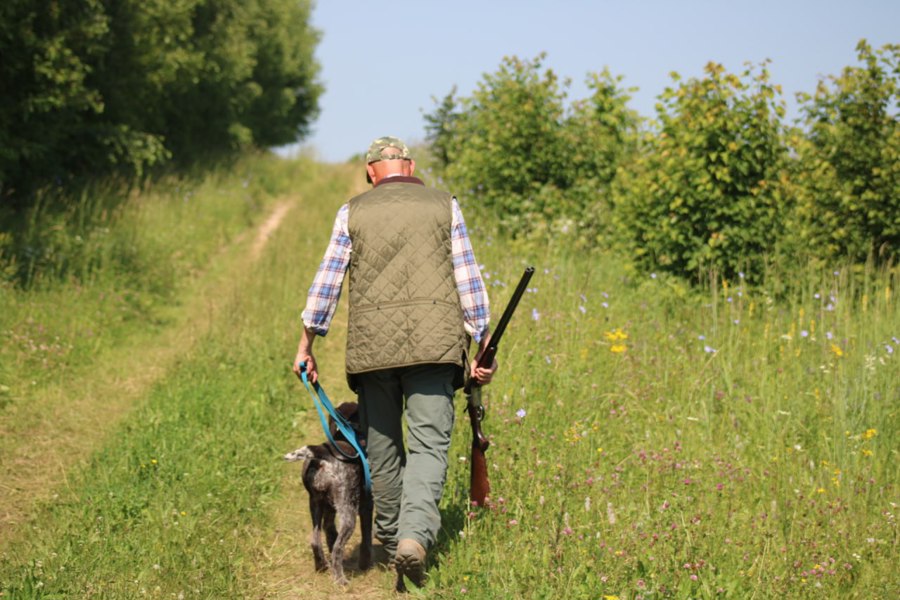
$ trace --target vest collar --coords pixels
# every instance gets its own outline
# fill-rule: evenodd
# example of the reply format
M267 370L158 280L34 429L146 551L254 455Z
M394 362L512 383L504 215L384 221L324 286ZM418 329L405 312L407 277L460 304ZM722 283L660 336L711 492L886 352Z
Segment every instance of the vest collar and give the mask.
M424 182L417 177L409 176L396 175L394 176L390 176L382 179L377 183L375 187L378 187L384 184L391 183L410 183L424 186Z

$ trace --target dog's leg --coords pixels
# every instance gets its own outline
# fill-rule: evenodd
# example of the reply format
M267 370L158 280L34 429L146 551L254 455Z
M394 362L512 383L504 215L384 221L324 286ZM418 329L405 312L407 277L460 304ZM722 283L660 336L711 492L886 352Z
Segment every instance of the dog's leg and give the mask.
M372 566L372 538L373 516L373 501L371 493L362 492L359 511L361 535L361 541L359 554L358 569L365 570Z
M335 510L330 504L325 508L325 512L323 526L325 530L326 539L330 553L334 551L334 547L338 534L335 524Z
M327 570L327 564L321 543L321 532L324 513L323 501L310 493L309 504L313 527L310 539L310 544L313 554L316 571L322 572Z
M348 583L343 571L343 562L344 550L355 528L356 520L356 511L352 507L348 507L346 503L342 503L337 515L339 526L338 534L331 553L332 569L335 582L340 585L345 585Z

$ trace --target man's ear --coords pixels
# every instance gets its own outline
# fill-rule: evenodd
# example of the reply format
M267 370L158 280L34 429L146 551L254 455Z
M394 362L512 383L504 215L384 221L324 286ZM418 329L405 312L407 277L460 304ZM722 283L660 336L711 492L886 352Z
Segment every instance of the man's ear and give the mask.
M371 163L366 165L367 177L367 182L374 185L375 181L375 170Z
M415 168L415 162L412 158L408 161L409 163L409 172L408 176L412 176L414 174Z

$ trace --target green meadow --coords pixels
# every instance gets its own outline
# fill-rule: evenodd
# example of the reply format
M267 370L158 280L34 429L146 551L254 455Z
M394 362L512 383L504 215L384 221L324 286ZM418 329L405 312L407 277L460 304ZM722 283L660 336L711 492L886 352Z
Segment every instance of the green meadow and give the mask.
M461 396L443 508L444 531L430 555L429 582L410 596L426 598L658 599L663 598L898 598L898 407L900 403L900 271L895 267L812 267L788 280L708 274L703 285L693 287L670 275L642 271L617 254L585 250L561 233L541 241L512 239L461 197L497 318L525 265L537 270L499 350L500 371L485 393L491 499L485 508L468 506L469 429ZM306 499L297 465L281 462L282 454L323 437L309 397L291 372L305 294L329 238L335 210L364 186L359 165L331 165L255 155L202 177L165 180L127 194L100 188L69 200L64 211L38 211L24 229L48 251L27 265L0 254L0 268L28 279L25 287L6 277L0 296L0 598L393 598L393 576L382 564L363 574L355 570L356 538L347 565L350 585L341 591L312 567ZM339 312L333 331L316 345L322 381L332 399L351 399L342 377L345 312Z

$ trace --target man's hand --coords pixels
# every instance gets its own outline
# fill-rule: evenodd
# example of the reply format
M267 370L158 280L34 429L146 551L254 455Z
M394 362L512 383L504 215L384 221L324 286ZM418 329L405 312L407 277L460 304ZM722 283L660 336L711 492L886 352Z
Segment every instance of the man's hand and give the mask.
M312 351L312 347L315 337L314 333L305 329L298 346L298 350L292 366L294 372L298 378L301 376L301 365L305 362L305 369L307 373L308 379L311 383L317 383L317 365Z
M471 366L471 375L479 385L485 385L491 382L492 378L498 367L498 363L495 357L490 368L482 368L477 366L477 356L475 361Z
M490 368L484 367L479 367L478 364L482 356L484 351L487 347L490 339L490 334L486 334L482 339L479 345L479 350L476 355L475 359L472 363L470 372L473 379L480 385L485 385L491 382L492 378L498 367L498 363L495 357Z

